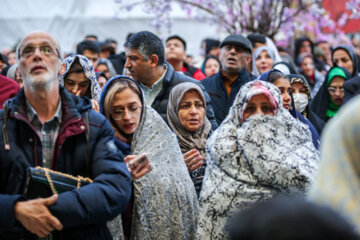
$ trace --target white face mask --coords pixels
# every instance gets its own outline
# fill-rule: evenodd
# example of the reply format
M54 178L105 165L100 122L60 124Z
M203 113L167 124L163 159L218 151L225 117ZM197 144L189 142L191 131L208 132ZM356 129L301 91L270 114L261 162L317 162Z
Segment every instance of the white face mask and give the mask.
M295 109L301 113L303 112L308 104L308 96L307 94L297 93L295 94L293 94L294 103L295 105Z

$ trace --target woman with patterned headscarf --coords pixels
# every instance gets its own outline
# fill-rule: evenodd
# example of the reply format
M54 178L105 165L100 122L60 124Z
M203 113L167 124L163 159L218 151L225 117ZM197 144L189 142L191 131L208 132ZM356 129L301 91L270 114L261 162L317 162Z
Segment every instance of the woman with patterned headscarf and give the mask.
M303 196L312 182L317 169L319 154L312 143L310 131L306 126L291 116L289 112L283 107L280 92L277 87L270 83L261 81L254 81L246 84L241 88L227 117L207 141L207 167L200 196L200 205L198 229L197 235L198 239L227 239L228 235L225 227L227 219L237 211L248 207L252 204L282 194L294 196Z
M84 96L88 97L92 100L93 108L94 110L99 111L99 107L98 103L100 99L101 89L97 81L95 72L92 64L89 59L81 55L73 55L64 59L65 67L65 72L62 76L59 81L60 85L63 86L71 93L78 96Z

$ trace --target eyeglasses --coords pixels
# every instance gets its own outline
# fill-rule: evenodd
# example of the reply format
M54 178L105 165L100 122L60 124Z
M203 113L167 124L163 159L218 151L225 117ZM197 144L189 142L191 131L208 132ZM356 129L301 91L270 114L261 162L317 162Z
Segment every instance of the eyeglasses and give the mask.
M330 94L334 94L338 91L336 90L339 90L340 94L344 94L344 89L342 88L328 87L328 91Z
M32 46L28 46L23 49L20 54L21 57L27 58L34 55L37 48L38 49L39 49L41 55L44 56L51 56L55 55L60 58L60 55L58 49L55 49L55 51L52 47L45 45L43 46L34 47Z
M136 106L132 107L123 109L116 109L111 111L111 115L114 120L120 120L124 118L126 114L126 113L131 117L135 115L136 113L140 112L142 107L140 106Z

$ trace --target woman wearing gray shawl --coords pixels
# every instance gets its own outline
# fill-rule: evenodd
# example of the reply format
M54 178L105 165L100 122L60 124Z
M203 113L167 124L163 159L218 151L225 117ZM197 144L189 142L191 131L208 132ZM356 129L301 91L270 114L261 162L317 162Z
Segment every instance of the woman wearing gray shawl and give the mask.
M259 76L259 75L272 69L273 65L276 63L275 59L275 55L273 51L273 50L268 47L264 46L263 46L256 49L253 54L253 58L252 63L253 61L252 70L252 74L255 76Z
M99 111L98 103L100 99L101 89L97 81L95 71L92 64L89 59L81 55L72 55L64 59L65 67L65 72L62 76L59 81L60 86L63 86L71 93L78 96L84 96L89 97L92 101L94 110Z
M171 91L167 109L167 116L169 124L177 136L181 150L184 155L184 160L193 181L198 196L200 193L201 187L206 165L203 161L206 157L205 147L207 139L211 130L211 124L206 115L206 102L202 90L196 84L189 82L185 82L175 86Z
M133 181L133 196L131 213L126 222L121 223L120 219L111 222L109 227L115 239L122 239L123 233L121 226L127 224L131 224L131 229L124 229L124 232L130 230L130 239L163 239L186 240L195 238L197 220L198 202L194 187L186 167L176 138L159 114L149 106L145 105L142 91L137 82L126 76L119 76L108 81L103 90L100 103L100 110L111 123L115 131L115 144L127 155L139 155L145 152L153 170L141 178Z
M316 171L319 158L319 153L313 145L309 129L303 124L291 116L289 112L283 107L280 92L273 84L260 81L254 81L246 84L241 88L227 117L217 130L211 135L207 142L207 166L200 197L199 223L197 233L197 239L227 239L226 220L237 211L248 207L253 203L274 197L279 194L287 194L297 196L303 196L312 182ZM256 96L266 98L267 102L252 103Z

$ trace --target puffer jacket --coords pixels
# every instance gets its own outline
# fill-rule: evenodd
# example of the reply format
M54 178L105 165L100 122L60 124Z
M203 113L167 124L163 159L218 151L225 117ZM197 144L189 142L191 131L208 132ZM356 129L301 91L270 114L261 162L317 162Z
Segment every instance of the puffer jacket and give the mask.
M211 104L211 100L203 85L198 81L192 78L181 73L176 72L170 64L166 62L167 67L167 71L163 81L163 85L162 89L155 99L151 106L153 108L159 113L164 120L168 123L167 118L167 105L169 100L169 96L172 88L179 84L183 82L191 82L197 84L202 90L204 94L206 101L206 116L211 123L213 131L216 129L218 125L216 121L214 112Z
M108 122L102 115L91 110L91 103L88 98L71 95L61 87L60 92L62 107L62 118L54 149L54 153L51 163L51 169L65 173L92 178L94 182L76 190L69 191L59 194L57 202L49 208L50 212L59 219L65 229L60 232L53 232L54 240L59 239L111 239L110 233L106 226L106 222L114 217L124 210L131 195L131 179L121 154L113 142L113 130ZM17 222L14 215L14 206L17 201L26 199L22 194L25 183L27 166L42 166L42 148L40 139L32 126L28 121L25 109L25 96L23 88L16 97L8 102L8 108L0 111L0 164L0 239L37 239ZM9 148L5 147L9 143Z

